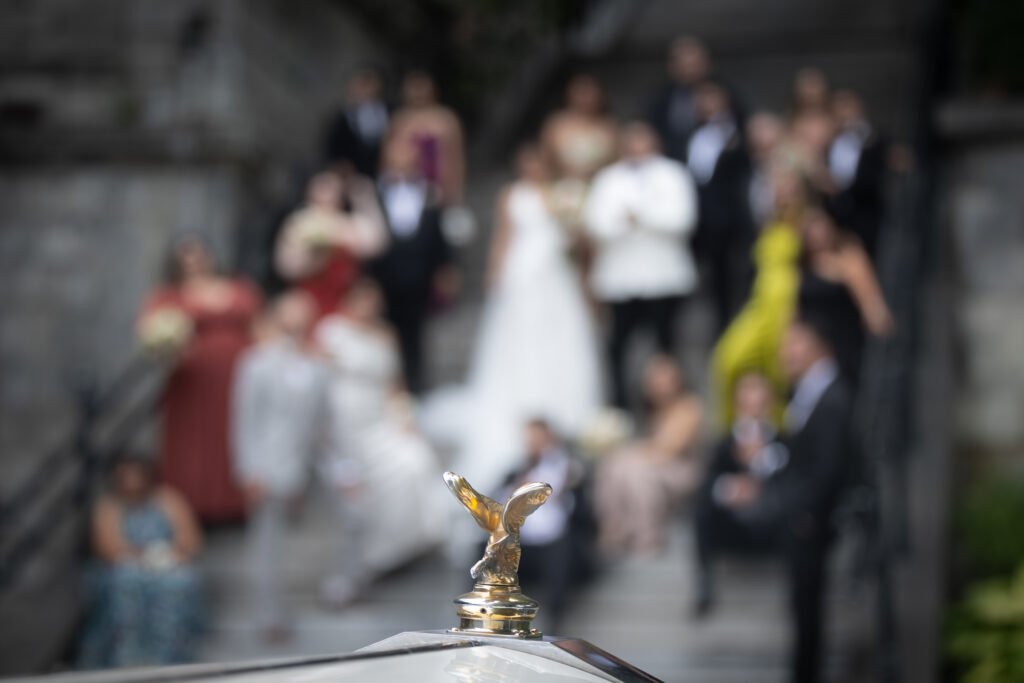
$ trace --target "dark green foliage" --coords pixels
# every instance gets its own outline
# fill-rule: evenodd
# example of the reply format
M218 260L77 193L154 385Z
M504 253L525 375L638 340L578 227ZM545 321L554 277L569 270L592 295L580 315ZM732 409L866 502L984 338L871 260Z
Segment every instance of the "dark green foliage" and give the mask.
M974 580L966 585L962 599L950 608L946 625L946 653L958 681L965 683L1013 683L1024 681L1024 480L1010 476L989 475L978 479L966 492L957 510L955 543L960 550L963 567Z
M1024 562L1012 580L991 579L974 583L969 587L963 600L951 609L947 626L946 653L958 671L957 680L963 683L1013 683L1024 681Z
M956 522L956 540L968 570L973 577L1008 576L1024 561L1024 480L1006 475L1000 476L990 476L980 479L967 490L959 507Z

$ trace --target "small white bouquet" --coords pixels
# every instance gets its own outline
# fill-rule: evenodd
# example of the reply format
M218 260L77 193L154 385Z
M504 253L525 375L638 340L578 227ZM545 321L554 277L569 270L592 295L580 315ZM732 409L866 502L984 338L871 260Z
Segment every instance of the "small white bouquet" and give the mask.
M612 408L606 408L597 413L588 423L579 437L579 446L584 453L592 457L601 457L615 450L634 435L634 422L631 416L624 410Z
M587 184L583 180L569 178L556 181L552 184L548 193L548 201L551 212L563 227L571 233L579 231L582 227L582 213L588 190Z
M193 335L193 323L190 317L179 308L172 306L166 306L155 309L143 316L138 325L138 336L144 351L159 355L166 355L178 353L187 346Z
M471 243L477 232L477 225L475 217L469 208L465 206L453 206L445 209L441 218L441 228L445 238L453 245L457 247L462 247Z
M141 563L145 568L153 570L163 571L174 568L179 564L177 554L171 544L166 542L157 542L149 544L145 547L141 555Z
M334 244L334 237L340 217L333 212L315 207L311 207L302 211L292 219L296 222L295 230L298 234L299 241L304 245L313 249L328 249Z

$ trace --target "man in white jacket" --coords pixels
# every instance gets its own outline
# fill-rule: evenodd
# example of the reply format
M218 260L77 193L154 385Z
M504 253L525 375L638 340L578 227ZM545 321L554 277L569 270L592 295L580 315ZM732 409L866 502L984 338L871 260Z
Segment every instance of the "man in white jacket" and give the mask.
M654 330L660 352L674 353L676 314L684 298L696 289L698 276L688 242L697 220L697 201L694 183L685 166L659 154L657 135L649 125L634 121L625 127L621 142L621 159L598 174L593 182L584 211L585 226L596 245L596 257L591 276L591 286L597 298L610 308L612 325L608 346L613 382L613 401L617 406L628 407L628 392L624 375L624 365L629 342L635 331L645 327Z
M287 635L288 626L282 593L282 555L289 508L304 491L312 461L319 456L326 443L327 417L326 409L327 371L305 348L307 335L316 315L315 302L303 291L291 291L283 295L272 304L267 327L267 338L244 354L236 371L233 398L232 442L235 474L246 495L249 511L247 549L252 585L251 601L258 627L268 639L274 640Z

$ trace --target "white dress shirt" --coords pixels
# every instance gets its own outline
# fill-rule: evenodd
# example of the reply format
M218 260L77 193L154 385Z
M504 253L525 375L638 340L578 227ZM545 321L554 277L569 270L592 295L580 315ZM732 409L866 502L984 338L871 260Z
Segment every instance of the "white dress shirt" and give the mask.
M720 157L727 144L736 132L736 126L731 118L725 117L709 121L700 126L691 137L687 150L687 165L697 183L702 186L711 180Z
M789 433L795 433L802 429L824 393L838 377L839 373L838 365L834 359L830 357L821 359L811 366L798 381L793 397L786 409L784 416L784 423Z
M585 204L583 215L587 230L597 243L597 253L592 275L592 286L599 299L606 301L620 301L632 298L655 298L688 294L695 289L697 282L696 266L688 245L688 237L695 225L697 216L697 199L693 180L683 165L662 156L654 156L638 161L623 160L606 168L595 177Z
M362 103L348 109L347 114L352 129L356 132L360 139L367 143L376 143L382 139L387 130L389 117L387 109L383 102L374 100Z
M570 456L560 447L555 447L544 452L535 466L523 474L522 479L526 481L544 481L552 487L552 493L547 502L530 515L522 526L519 534L524 545L546 545L560 538L566 531L574 505L573 497L565 491L569 478L571 463Z
M831 176L839 190L846 190L854 181L864 146L871 133L871 128L866 122L848 127L838 134L832 143L828 151L828 163Z
M393 235L399 238L406 238L412 236L418 229L421 218L427 199L428 189L425 182L406 180L394 180L396 181L383 183L381 191L385 213Z

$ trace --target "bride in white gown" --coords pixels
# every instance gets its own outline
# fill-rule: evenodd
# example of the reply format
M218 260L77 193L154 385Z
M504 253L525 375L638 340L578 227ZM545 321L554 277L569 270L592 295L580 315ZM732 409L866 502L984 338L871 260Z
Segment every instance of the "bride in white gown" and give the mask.
M370 279L359 279L346 296L342 311L323 318L314 332L315 341L335 369L329 397L335 444L339 458L330 464L328 477L345 490L341 496L359 496L348 508L360 510L358 550L350 546L349 553L362 555L360 571L371 576L389 570L440 543L445 537L446 512L449 501L442 484L440 465L426 440L415 429L409 400L401 390L401 370L396 341L390 328L381 319L382 296L378 285Z
M545 418L565 438L574 438L600 407L602 398L598 349L593 322L571 254L569 236L553 216L546 194L548 175L543 156L535 146L521 148L517 156L519 178L503 191L497 206L488 277L489 291L477 340L462 412L463 431L454 469L482 491L493 493L524 456L524 425L533 417Z

